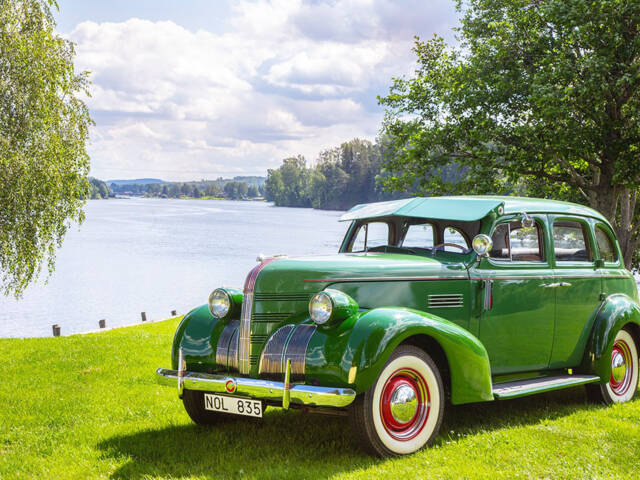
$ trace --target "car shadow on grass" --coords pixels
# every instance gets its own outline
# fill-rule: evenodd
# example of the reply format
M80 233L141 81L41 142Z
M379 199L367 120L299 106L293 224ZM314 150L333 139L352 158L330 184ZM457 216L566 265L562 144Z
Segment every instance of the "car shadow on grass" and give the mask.
M122 465L112 474L112 478L184 477L191 476L206 478L233 478L244 476L251 478L326 478L373 466L380 462L399 461L394 459L382 460L367 456L357 445L346 418L320 415L307 415L294 411L270 409L261 421L239 418L213 426L200 426L188 423L112 437L98 444L104 455ZM457 439L481 434L488 431L535 424L571 414L584 409L598 408L587 403L584 389L578 388L507 401L449 407L441 431L433 448L439 448L453 437Z

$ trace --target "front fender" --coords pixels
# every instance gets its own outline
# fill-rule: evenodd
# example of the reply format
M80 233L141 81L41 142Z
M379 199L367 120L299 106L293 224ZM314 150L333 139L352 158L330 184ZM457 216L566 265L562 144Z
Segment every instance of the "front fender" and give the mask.
M215 318L210 312L207 304L192 309L183 319L176 330L172 346L171 357L172 369L178 369L178 348L182 348L185 356L185 360L189 370L205 372L216 364L216 349L219 337L226 323Z
M581 370L585 373L598 375L602 383L606 383L610 380L611 372L611 353L616 335L620 329L629 324L634 325L636 329L640 328L640 307L633 299L625 294L613 294L607 298L597 313L591 335L585 350Z
M366 391L374 382L391 354L400 343L415 335L427 335L438 343L447 357L451 383L451 402L458 404L493 400L490 367L487 352L479 340L464 328L435 315L411 309L385 307L371 310L360 314L347 321L349 328L319 329L311 339L307 353L307 379L329 385L349 385L359 393ZM355 373L355 378L350 378L349 372Z

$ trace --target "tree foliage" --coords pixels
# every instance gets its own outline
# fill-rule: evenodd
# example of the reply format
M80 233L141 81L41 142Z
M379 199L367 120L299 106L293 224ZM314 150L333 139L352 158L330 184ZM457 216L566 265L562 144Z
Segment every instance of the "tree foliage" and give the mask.
M459 35L461 45L451 49L439 38L414 42L418 65L414 77L394 79L390 94L379 100L386 108L382 131L389 140L388 187L400 189L417 185L423 190L503 193L521 189L544 196L577 200L601 211L613 224L622 246L627 266L631 266L634 252L639 247L640 209L637 202L640 184L640 92L640 2L627 0L472 0L457 3L463 14ZM455 185L444 184L431 173L445 169L465 169L466 180Z
M265 186L266 198L279 206L300 207L312 207L320 209L347 209L356 204L396 198L400 195L385 192L378 183L378 179L385 174L382 170L383 147L365 140L354 139L338 146L321 152L313 167L307 167L306 160L301 156L285 159L279 168L269 170Z
M91 177L89 177L90 185L90 191L89 198L94 199L105 199L109 198L112 194L105 182L101 180Z
M56 253L71 223L83 221L82 207L89 193L89 158L85 149L91 118L80 96L88 93L87 74L74 72L74 45L56 34L50 8L54 2L41 0L0 0L0 273L0 288L4 293L19 296L45 265L53 271Z

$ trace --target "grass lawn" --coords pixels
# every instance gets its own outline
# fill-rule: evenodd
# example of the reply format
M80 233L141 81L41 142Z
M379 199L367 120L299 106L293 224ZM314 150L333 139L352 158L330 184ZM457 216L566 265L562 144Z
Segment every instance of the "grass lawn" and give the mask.
M156 386L152 377L157 366L168 366L170 343L177 323L176 319L93 334L57 338L0 340L0 478L227 478L360 478L604 478L637 479L640 475L640 400L610 408L588 405L582 387L518 400L449 408L436 446L409 457L387 460L372 459L357 449L345 419L268 408L262 423L240 419L214 427L200 427L191 423L173 389Z

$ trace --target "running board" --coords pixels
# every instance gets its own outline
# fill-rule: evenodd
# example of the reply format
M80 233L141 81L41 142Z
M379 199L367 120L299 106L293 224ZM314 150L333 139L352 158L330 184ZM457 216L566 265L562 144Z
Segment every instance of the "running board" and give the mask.
M510 399L549 391L598 382L600 381L600 377L592 375L562 375L558 376L540 377L529 379L494 384L492 389L494 397L498 399Z

